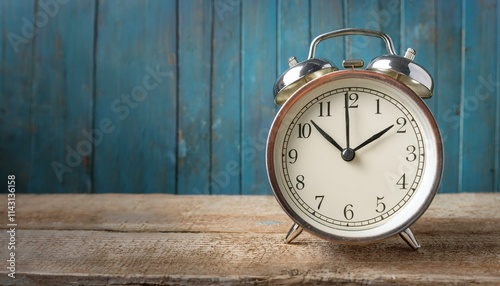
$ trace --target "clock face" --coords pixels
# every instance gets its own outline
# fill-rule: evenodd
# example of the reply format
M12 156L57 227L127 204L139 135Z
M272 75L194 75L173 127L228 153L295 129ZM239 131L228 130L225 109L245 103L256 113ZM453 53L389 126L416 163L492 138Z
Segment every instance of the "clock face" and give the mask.
M283 106L272 125L268 142L267 159L269 177L277 199L291 218L305 229L331 240L371 241L387 237L404 230L425 211L435 194L440 180L442 165L442 150L440 136L434 119L424 103L405 86L385 76L365 71L343 71L332 73L310 83L295 93Z

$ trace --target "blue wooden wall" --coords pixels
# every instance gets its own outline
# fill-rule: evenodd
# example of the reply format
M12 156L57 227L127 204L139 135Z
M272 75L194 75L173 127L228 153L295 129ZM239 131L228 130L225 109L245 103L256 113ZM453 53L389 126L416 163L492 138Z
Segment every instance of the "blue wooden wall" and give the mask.
M0 179L15 173L18 192L43 193L99 193L103 192L201 194L271 194L265 171L264 148L268 130L277 108L273 102L272 89L274 81L286 68L289 56L306 59L310 41L318 34L345 27L355 27L381 30L393 38L397 51L401 53L410 46L417 50L416 61L425 67L435 78L435 96L427 101L437 120L443 135L446 159L441 192L500 192L500 18L500 4L495 0L414 1L380 0L309 1L229 0L202 1L180 0L116 1L70 0L0 0L0 28L2 37L0 51ZM328 58L339 65L345 57L363 58L366 62L385 51L380 39L361 37L347 37L319 44L317 56Z

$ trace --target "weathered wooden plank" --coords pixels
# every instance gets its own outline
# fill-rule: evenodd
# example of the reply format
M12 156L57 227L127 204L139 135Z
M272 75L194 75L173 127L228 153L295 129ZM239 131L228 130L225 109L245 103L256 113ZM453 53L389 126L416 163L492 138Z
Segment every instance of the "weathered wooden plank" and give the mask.
M84 0L80 1L72 1L62 5L57 2L50 2L53 6L44 7L44 2L37 3L37 21L46 21L46 24L38 28L34 41L33 100L31 109L32 127L33 132L31 141L32 163L29 184L30 192L45 192L47 186L51 186L53 192L66 192L70 193L91 191L92 153L97 140L87 134L94 134L92 122L93 112L94 29L95 17L95 1ZM66 25L69 21L73 25Z
M34 22L34 1L0 1L0 10L3 14L0 18L0 27L2 35L2 42L0 46L0 152L0 178L5 178L13 173L24 184L17 186L20 193L29 191L28 183L31 165L31 152L30 139L33 131L31 127L32 80L33 44L33 38L36 34L30 23Z
M389 35L393 41L394 46L397 53L404 55L405 47L401 47L401 29L402 7L401 1L395 0L379 0L379 9L376 13L371 13L372 18L379 23L381 31ZM385 51L382 52L386 53Z
M497 102L496 117L496 144L495 142L496 150L496 160L495 169L496 175L494 192L500 192L500 65L497 65L497 80L495 86ZM500 38L500 5L497 5L497 29L496 27L497 35L497 42ZM497 59L500 58L500 45L496 44L497 49L496 56L497 54Z
M98 7L99 14L97 30L96 65L96 94L94 128L100 128L103 134L101 142L96 145L94 171L94 187L96 192L175 192L176 141L176 71L177 67L175 34L176 28L176 1L157 1L124 2L116 3L101 0Z
M334 244L306 234L301 235L293 244L283 244L283 227L270 223L283 214L272 196L196 196L103 194L99 195L21 195L17 197L16 219L19 227L16 231L16 251L17 271L15 281L8 277L5 268L0 270L0 284L28 285L39 284L64 285L77 283L94 285L145 284L171 285L175 284L206 285L216 283L244 284L257 283L266 285L285 284L328 285L335 283L403 284L408 285L463 283L500 283L500 241L498 235L500 224L500 197L496 194L439 194L428 211L412 228L423 246L419 251L412 251L395 236L375 244L360 246ZM161 224L170 226L145 229L129 228L99 228L83 230L84 226L119 222L131 226L144 219L147 213L149 221ZM0 233L0 241L6 241L9 234L4 231ZM6 209L0 209L0 216L5 216Z
M463 67L464 77L462 96L461 117L463 121L462 128L460 191L465 192L472 192L480 189L487 190L493 190L495 167L495 158L491 155L495 153L495 135L493 131L498 126L496 113L497 99L494 93L498 59L496 52L497 35L496 28L498 19L497 10L498 1L465 1L464 12L465 31Z
M241 172L240 143L241 119L240 115L241 107L241 1L215 1L213 7L214 11L213 22L213 36L212 93L212 103L211 148L211 170L210 179L211 183L210 194L240 194Z
M176 281L189 284L205 284L230 282L236 284L254 283L269 284L286 284L327 285L334 283L407 284L482 283L499 283L500 277L498 260L499 240L484 232L463 235L459 233L450 234L442 232L430 234L426 233L420 236L425 248L413 253L395 237L381 243L365 246L337 245L305 235L298 244L288 245L284 244L280 235L272 234L180 233L118 233L114 232L22 230L18 233L18 261L22 262L15 285L25 285L40 281L70 284L77 281L86 284L88 280L107 285L149 282L153 284L171 285ZM4 285L11 279L4 274L6 270L2 269L1 281ZM103 279L95 281L96 277Z
M437 38L436 11L436 0L410 0L403 3L404 23L404 35L402 49L405 50L410 47L416 51L416 56L414 61L426 69L434 79L437 73L437 68L436 64L437 60L436 53ZM434 115L437 111L436 101L438 97L434 97L425 100L426 105L430 108Z
M346 25L347 27L368 29L380 31L381 26L377 18L377 11L379 11L379 2L375 0L366 1L362 0L347 0L345 9L346 9L345 15ZM383 41L377 38L362 36L348 36L345 41L346 49L346 58L350 58L363 59L366 64L373 58L386 53L385 45Z
M436 23L436 62L436 68L434 76L434 93L436 109L434 114L441 132L444 148L444 155L445 159L444 164L443 175L441 183L440 192L449 193L456 192L459 188L460 144L460 95L462 83L461 70L460 66L462 49L461 50L462 32L462 5L460 0L454 1L436 1L436 13L437 18Z
M321 0L319 1L311 1L310 15L311 29L311 40L315 37L321 34L344 28L344 10L343 1L337 1ZM344 38L334 39L318 45L316 52L316 57L327 59L340 68L342 65L342 61L345 59Z
M139 195L126 195L110 194L82 195L20 195L17 200L17 218L20 223L19 227L25 229L93 230L103 230L133 232L245 232L250 230L257 233L283 233L287 231L290 221L272 196L179 196L159 194ZM495 194L483 194L466 193L462 194L441 194L436 197L426 214L418 223L425 224L425 228L439 229L439 225L431 225L432 221L437 219L445 221L456 219L464 219L464 221L483 221L492 218L492 222L500 220L500 212L495 211L500 207L500 198ZM7 217L7 208L0 208L0 217ZM490 229L498 226L493 224ZM426 221L426 217L433 218ZM461 227L455 231L462 231ZM4 224L0 228L6 228Z
M280 73L289 68L288 61L289 58L295 56L299 62L307 59L307 55L309 50L309 44L311 40L309 18L310 12L310 5L309 1L302 1L298 0L290 1L278 1L277 20L278 37L277 50L278 70ZM307 18L303 16L308 15Z
M211 117L210 113L211 107L211 86L212 38L212 1L178 1L179 40L178 51L179 63L178 96L178 127L179 139L178 143L177 194L210 194L210 167Z
M278 24L276 19L277 7L276 2L262 1L242 2L242 47L243 51L242 58L242 79L241 120L242 124L241 135L241 147L242 173L241 194L270 194L270 190L265 167L265 146L269 129L275 113L275 106L273 98L273 86L278 74L276 67L277 59L276 60L277 40L276 28Z
M290 221L273 197L267 196L181 196L153 194L149 195L132 195L100 194L98 195L47 195L43 196L21 195L18 199L18 221L23 222L21 228L48 229L62 229L101 230L143 232L155 231L204 232L222 231L233 232L242 232L252 229L257 232L286 232ZM7 218L6 209L0 209L0 214Z

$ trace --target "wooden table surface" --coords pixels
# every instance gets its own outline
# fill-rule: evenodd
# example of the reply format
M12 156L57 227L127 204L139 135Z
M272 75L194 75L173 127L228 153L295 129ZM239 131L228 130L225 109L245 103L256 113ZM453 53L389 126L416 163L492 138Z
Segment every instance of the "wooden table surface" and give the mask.
M282 241L291 223L272 196L197 196L104 194L100 195L17 195L16 200L16 229L15 236L16 270L15 279L8 277L7 262L9 236L7 224L7 207L0 208L0 215L3 219L1 236L0 284L5 285L198 285L221 284L225 285L254 284L263 285L292 284L329 285L333 282L349 284L410 284L471 283L500 284L500 194L439 194L428 210L412 229L423 248L413 252L399 237L389 238L379 243L361 246L334 244L304 233L288 246Z

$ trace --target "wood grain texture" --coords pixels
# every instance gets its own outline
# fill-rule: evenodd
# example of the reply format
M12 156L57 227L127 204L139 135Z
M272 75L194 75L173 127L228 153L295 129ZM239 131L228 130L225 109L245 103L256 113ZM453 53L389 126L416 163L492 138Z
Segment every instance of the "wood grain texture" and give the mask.
M288 59L291 57L296 57L299 62L306 60L309 49L309 45L312 39L310 32L309 26L310 17L304 17L304 15L310 15L310 2L297 0L291 1L283 0L278 2L277 20L278 40L277 52L278 62L278 70L282 72L289 68Z
M241 153L242 173L241 194L270 194L271 192L267 177L264 153L268 132L276 111L276 105L274 104L273 87L278 74L276 67L277 57L277 3L268 1L257 0L259 1L242 1L242 11L246 12L242 16L242 76L243 80L241 88Z
M434 114L442 135L444 154L445 159L440 192L445 193L450 193L459 190L459 168L455 167L460 165L460 111L461 101L460 96L462 80L461 73L461 67L456 59L461 57L462 25L462 4L460 0L454 1L436 1L436 39L437 43L435 72L434 79L434 95L436 107Z
M500 284L500 241L498 237L500 230L500 197L496 194L448 194L438 195L427 212L412 228L423 246L419 251L411 251L397 236L375 244L363 245L340 245L324 241L305 233L292 244L283 244L283 238L290 222L272 196L196 196L103 194L99 195L18 195L16 246L17 272L15 281L7 277L4 269L0 269L0 283L4 285L64 285L76 283L86 285L156 284L161 285L260 284L264 285L289 284L295 285L368 284L384 285L391 284L420 285L424 284L435 285L453 283ZM0 235L2 242L8 238L4 230ZM5 209L0 209L0 217L6 217Z
M178 147L177 183L178 181L177 193L182 194L192 193L197 194L210 194L210 170L211 114L211 59L212 47L211 43L212 35L212 19L213 3L209 1L189 1L179 1L178 13L179 33L178 54L179 58L178 107L178 133L179 139L184 145Z
M176 1L156 1L128 1L116 3L101 0L98 7L99 15L97 26L96 67L96 95L94 127L102 132L102 137L94 153L94 192L109 192L114 189L124 193L135 192L156 192L160 189L171 193L175 193L176 171L177 118L176 93L177 46L175 39L170 36L176 29Z
M403 2L404 24L404 41L402 47L403 56L407 48L413 48L416 52L415 62L424 67L431 76L431 77L435 78L437 73L437 68L436 64L437 60L436 47L437 36L436 13L436 0L425 0L423 1L411 0ZM432 98L425 100L426 105L430 108L434 115L437 111L436 100L437 102L437 96L433 96Z
M33 63L33 40L34 32L28 28L23 29L23 21L33 22L33 18L35 7L35 1L0 1L0 28L2 35L0 50L0 156L0 177L5 179L8 175L13 174L23 181L28 183L31 170L31 136L33 132L31 124L32 91ZM18 187L20 191L25 192L31 191L27 184Z
M94 149L94 141L84 136L93 130L93 96L94 80L93 75L95 2L87 0L69 2L63 5L53 2L53 6L48 8L38 2L35 20L40 23L34 42L34 65L32 86L33 92L32 114L31 161L32 166L29 183L29 189L35 192L43 192L47 185L53 186L54 192L67 193L92 192L92 153ZM46 17L46 25L42 25ZM66 25L69 21L73 25Z
M464 76L461 111L462 126L461 151L461 163L462 167L460 176L461 182L459 191L466 192L479 188L493 190L495 173L500 171L495 169L495 158L491 155L495 154L495 133L500 131L496 127L496 113L495 106L498 99L493 92L498 88L494 82L496 76L498 57L496 53L496 46L491 44L497 42L496 24L498 20L497 9L498 1L482 1L475 3L465 0L464 13L465 22L464 57ZM469 65L470 61L476 64Z
M311 1L310 6L311 20L311 40L321 34L344 28L344 1L339 1L319 0L317 1ZM328 41L328 44L324 43L317 46L316 53L317 58L327 59L332 62L335 66L340 67L345 57L344 38ZM306 58L307 54L302 57ZM306 51L308 53L309 46Z
M496 134L496 144L495 142L496 150L496 161L495 168L496 174L495 181L495 185L494 192L500 192L500 65L497 65L497 77L496 94L497 101L496 120L496 128L495 126ZM497 5L497 29L496 27L497 35L497 40L500 39L500 15L500 5ZM497 49L496 55L500 58L500 45L496 45Z
M215 1L213 9L213 35L212 80L211 91L212 97L211 151L210 156L211 160L210 183L210 194L240 194L241 172L242 167L240 155L241 107L241 65L241 13L242 3L238 1L229 2Z
M416 61L430 72L435 82L434 97L426 101L437 120L444 138L445 166L440 192L500 192L500 73L498 65L500 33L500 6L495 0L473 1L400 0L284 1L217 0L213 1L154 0L113 2L101 0L27 0L23 1L0 1L0 27L3 36L0 42L0 178L14 173L19 179L19 190L24 193L96 192L142 192L192 194L271 194L265 169L264 148L270 125L278 107L273 102L272 90L275 80L287 67L287 58L293 56L304 61L312 38L322 33L342 28L353 27L381 30L391 36L398 52L402 55L408 46L417 49ZM317 55L341 67L342 60L352 57L363 58L366 63L386 51L380 39L356 36L327 40L318 46Z
M347 0L345 9L345 23L346 27L351 27L355 28L368 29L380 31L381 29L381 24L376 18L379 7L379 1ZM386 53L385 43L379 38L370 37L355 35L357 36L347 36L345 40L346 58L349 59L362 59L367 65L373 58Z

